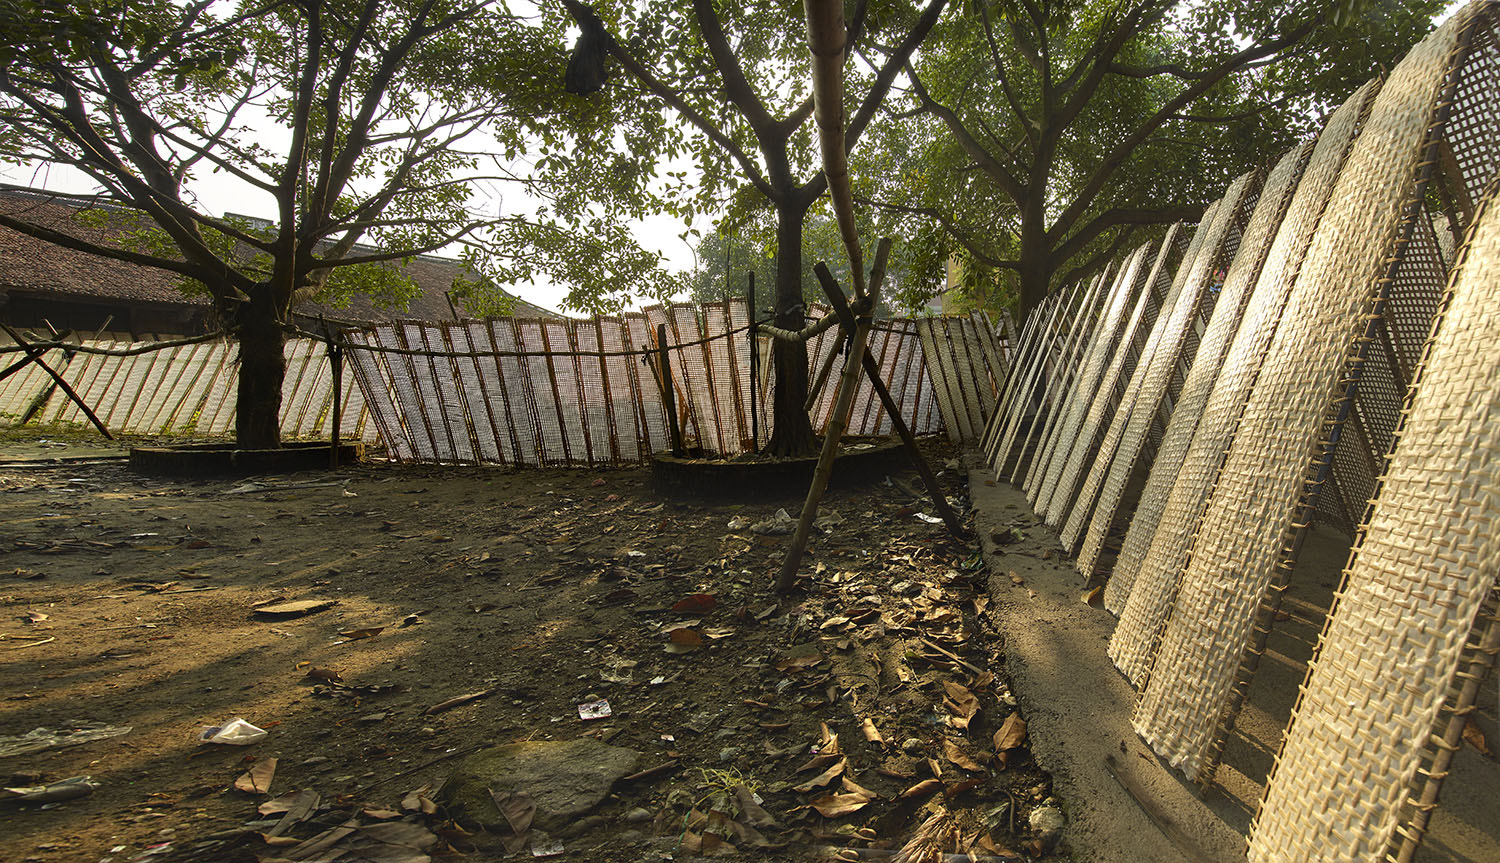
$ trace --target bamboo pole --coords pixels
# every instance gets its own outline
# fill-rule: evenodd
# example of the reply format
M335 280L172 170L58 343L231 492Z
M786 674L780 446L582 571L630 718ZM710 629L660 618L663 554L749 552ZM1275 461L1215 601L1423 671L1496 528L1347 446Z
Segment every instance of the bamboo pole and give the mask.
M676 411L674 384L672 379L665 323L657 324L657 337L659 356L659 370L664 406L666 410L673 455L684 456L684 450L681 431Z
M8 325L0 324L17 345L25 351L29 360L43 369L81 410L96 428L106 439L113 440L113 436L92 410L65 380L41 358L47 349L35 349L30 345L13 329Z

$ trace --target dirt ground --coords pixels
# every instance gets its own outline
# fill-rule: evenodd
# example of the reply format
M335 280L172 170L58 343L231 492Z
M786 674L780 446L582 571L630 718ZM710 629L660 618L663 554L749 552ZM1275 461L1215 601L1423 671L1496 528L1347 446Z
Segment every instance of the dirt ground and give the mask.
M45 465L33 459L85 452L13 436L0 445L0 739L93 722L131 730L77 745L0 757L5 786L37 786L88 774L99 787L89 796L44 805L0 801L0 859L15 861L499 859L508 847L582 861L630 861L741 853L759 860L806 860L843 848L844 859L887 859L925 827L936 847L1012 858L1066 853L1046 831L1051 782L1031 759L1007 684L1003 640L987 621L986 566L976 540L957 541L931 523L913 471L827 495L822 511L840 517L813 536L801 591L780 599L769 588L789 538L750 531L784 506L795 518L800 499L739 504L660 499L645 469L545 471L364 465L339 470L242 479L169 480L133 475L120 460ZM487 745L584 737L639 752L638 771L618 781L596 810L548 837L535 830L480 829L451 819L440 786L469 752ZM246 748L198 743L199 730L239 717L269 732ZM966 506L965 476L943 440L923 443L951 497ZM299 599L332 603L302 616L269 617L256 610ZM257 794L246 775L276 758L268 794ZM582 720L579 705L606 699L612 716Z

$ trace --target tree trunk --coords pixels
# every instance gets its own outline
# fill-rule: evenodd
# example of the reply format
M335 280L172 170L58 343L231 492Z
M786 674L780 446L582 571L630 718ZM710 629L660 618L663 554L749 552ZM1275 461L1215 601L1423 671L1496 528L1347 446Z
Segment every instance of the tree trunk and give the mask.
M773 433L765 449L766 453L779 456L800 456L815 453L816 443L808 413L804 406L809 386L807 344L773 340L774 380L773 405ZM803 325L805 311L802 288L802 235L807 203L797 202L778 204L776 296L774 325L785 329L800 330Z
M1019 277L1020 299L1019 319L1023 319L1048 295L1052 274L1051 250L1048 241L1044 213L1041 206L1029 203L1022 208L1022 221L1020 235ZM1040 196L1034 196L1039 202Z
M239 360L239 380L236 408L236 439L239 446L246 449L280 448L279 418L283 380L285 375L284 336L275 306L267 290L252 291L252 302L242 305L239 320L240 355Z

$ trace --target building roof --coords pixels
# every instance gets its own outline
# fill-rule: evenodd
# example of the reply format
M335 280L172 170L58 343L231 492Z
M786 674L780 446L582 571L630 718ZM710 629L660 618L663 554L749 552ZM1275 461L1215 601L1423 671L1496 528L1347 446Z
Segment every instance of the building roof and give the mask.
M0 291L23 290L76 301L146 303L207 307L207 297L185 295L176 287L181 277L170 271L134 264L64 248L0 226ZM329 320L365 324L401 319L452 320L459 316L447 296L455 277L467 269L460 261L422 254L402 267L423 291L403 310L377 308L367 296L356 296L345 309L312 302L298 304L294 313L306 317L326 316ZM90 210L103 215L103 225L77 218L80 206L48 194L0 190L0 212L95 244L121 248L122 233L148 223L140 212L111 205L91 205ZM517 298L515 314L522 317L560 317L556 313Z

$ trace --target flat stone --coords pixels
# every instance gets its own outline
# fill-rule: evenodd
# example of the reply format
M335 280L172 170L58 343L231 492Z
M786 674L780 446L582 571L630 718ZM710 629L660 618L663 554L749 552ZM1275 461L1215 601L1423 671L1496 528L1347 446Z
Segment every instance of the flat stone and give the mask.
M618 780L636 770L640 753L585 737L567 741L527 741L480 750L463 760L443 788L443 803L457 820L491 829L509 829L490 793L526 793L537 805L534 823L541 831L558 832L600 804Z

